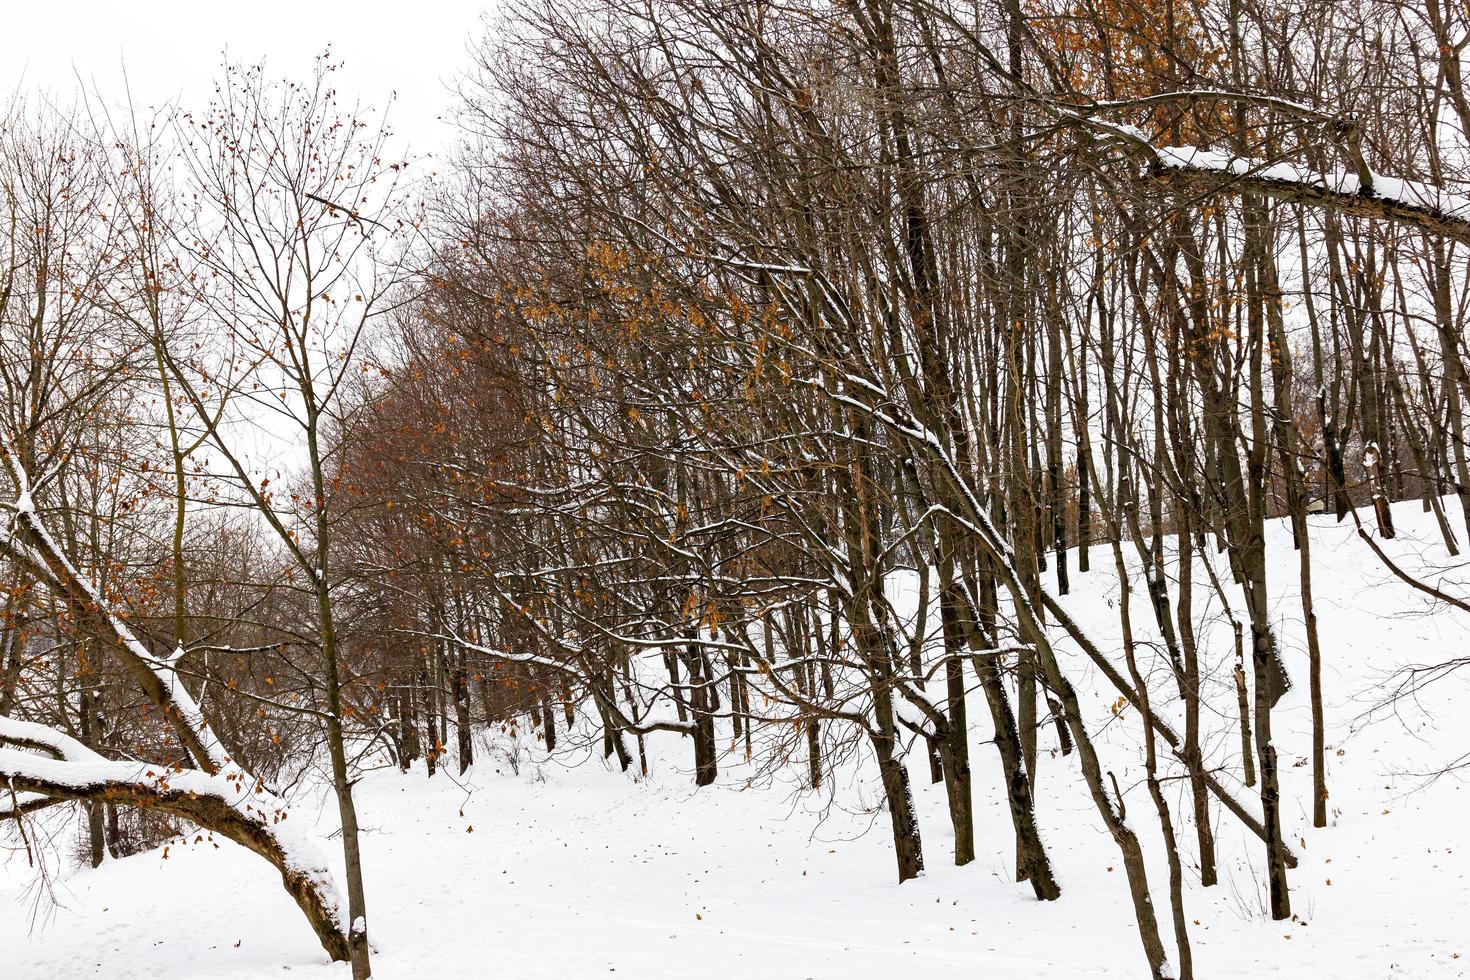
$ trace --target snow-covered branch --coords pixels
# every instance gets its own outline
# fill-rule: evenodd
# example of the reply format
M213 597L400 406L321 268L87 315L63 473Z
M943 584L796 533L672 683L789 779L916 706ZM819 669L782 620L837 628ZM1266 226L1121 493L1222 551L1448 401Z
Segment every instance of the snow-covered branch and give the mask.
M160 810L232 839L267 859L281 874L283 885L298 903L327 952L335 959L347 958L347 947L335 882L321 854L306 835L287 822L291 808L255 778L236 766L226 773L210 773L137 762L107 760L63 733L7 718L0 718L0 739L17 744L43 746L61 755L54 759L16 748L0 748L0 782L9 792L0 808L0 819L17 816L44 800L101 801Z
M1460 241L1470 242L1470 198L1427 183L1377 174L1368 169L1365 174L1336 171L1314 171L1290 162L1271 162L1198 147L1156 147L1152 149L1151 174L1164 181L1189 181L1203 190L1249 190L1292 203L1320 204L1359 217L1384 219L1413 225Z

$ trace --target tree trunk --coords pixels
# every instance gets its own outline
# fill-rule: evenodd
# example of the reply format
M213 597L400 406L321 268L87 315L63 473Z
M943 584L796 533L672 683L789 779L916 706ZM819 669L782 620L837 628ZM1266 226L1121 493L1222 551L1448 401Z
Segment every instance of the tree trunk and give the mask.
M456 718L456 726L459 772L462 776L473 763L473 735L469 707L468 676L461 651L460 661L452 670L452 689Z

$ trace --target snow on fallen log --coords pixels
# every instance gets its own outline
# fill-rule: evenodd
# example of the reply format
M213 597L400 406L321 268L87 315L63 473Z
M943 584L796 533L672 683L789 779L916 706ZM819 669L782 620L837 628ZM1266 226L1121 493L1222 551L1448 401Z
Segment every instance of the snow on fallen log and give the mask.
M45 752L54 758L75 761L100 761L104 758L70 735L36 723L0 716L0 746L10 744Z
M264 857L279 871L285 889L295 898L330 957L345 960L349 954L342 924L340 899L329 867L311 839L288 821L291 807L238 765L223 773L106 759L62 733L9 718L0 718L0 742L60 748L62 757L51 758L21 749L0 747L0 819L17 818L43 800L98 801L149 808L168 813L226 837Z

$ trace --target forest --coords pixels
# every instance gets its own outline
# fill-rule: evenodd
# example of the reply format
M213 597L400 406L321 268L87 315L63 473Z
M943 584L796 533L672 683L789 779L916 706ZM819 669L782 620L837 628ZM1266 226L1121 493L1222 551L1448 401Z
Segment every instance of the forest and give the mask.
M498 854L551 861L522 822L572 840L619 819L606 865L637 879L635 849L736 834L751 877L771 836L805 849L824 821L851 822L870 859L781 912L813 943L908 943L909 976L1268 976L1460 976L1467 879L1460 776L1470 765L1470 730L1454 727L1470 629L1470 372L1470 99L1464 85L1470 6L1448 0L508 0L489 11L452 74L454 149L438 160L398 147L390 118L338 85L334 54L294 69L225 60L205 101L148 105L97 87L66 101L21 94L0 108L0 895L0 976L196 976L149 959L165 935L184 959L250 935L265 959L200 975L395 976L592 976L592 967L496 966L497 942L425 932L440 903L467 903L513 884ZM765 924L738 942L768 960L737 966L719 943L633 968L635 976L867 977L859 960L766 947ZM177 893L73 974L46 956L60 934L94 929L95 910L67 926L69 895L108 879L115 895ZM998 904L969 933L992 946L925 948L924 924L961 896ZM430 890L443 833L488 849L471 894ZM397 888L378 887L377 850L440 817ZM536 906L498 909L507 938L577 904L549 880ZM1364 848L1404 847L1354 877L1344 834L1381 819ZM643 878L653 895L696 889L674 931L701 927L702 886ZM231 863L173 879L178 852L221 849ZM492 814L529 799L513 826L476 831L461 797ZM420 946L456 945L464 959L428 970ZM1353 939L1404 948L1351 962ZM229 936L188 920L217 905ZM316 945L272 952L276 927ZM1299 949L1340 914L1338 941ZM1385 867L1406 880L1402 901L1382 892ZM251 926L258 905L276 906L280 927ZM1072 972L1039 961L1073 944ZM228 877L269 879L239 900ZM1331 904L1334 873L1359 897ZM811 852L843 863L848 839ZM826 901L871 914L819 917Z

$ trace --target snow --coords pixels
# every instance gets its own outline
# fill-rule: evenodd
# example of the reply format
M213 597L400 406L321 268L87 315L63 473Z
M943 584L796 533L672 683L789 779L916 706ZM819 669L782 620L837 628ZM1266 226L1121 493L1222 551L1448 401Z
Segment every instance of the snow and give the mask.
M225 774L212 774L197 770L176 769L139 762L109 761L78 745L79 752L72 752L67 736L51 733L68 751L64 761L21 750L0 747L0 772L47 782L53 786L81 790L106 784L151 786L162 792L218 799L249 821L263 827L282 849L287 867L311 880L326 905L340 920L340 896L318 844L287 820L293 809L238 767ZM20 738L24 734L16 730L22 724L5 718L0 736Z
M62 732L37 724L0 716L0 745L9 742L43 748L63 758L78 761L98 761L102 758L78 740Z
M1270 181L1308 186L1336 194L1368 196L1423 211L1441 219L1455 221L1470 221L1470 198L1449 192L1431 184L1374 174L1370 187L1365 190L1359 175L1338 171L1313 171L1288 162L1271 163L1222 151L1189 146L1155 147L1153 153L1158 166L1167 169L1255 176Z
M719 783L694 789L689 743L673 734L649 736L650 779L630 779L583 750L548 760L526 737L497 734L466 779L376 771L357 786L377 978L568 977L884 978L1132 978L1144 973L1123 872L1074 764L1043 742L1037 814L1065 893L1058 903L1038 903L1010 878L1013 843L985 720L973 731L978 859L965 869L951 867L943 787L929 785L921 752L909 760L929 871L898 886L872 766L845 763L831 781L833 797L783 783L742 788L750 773L725 756ZM1309 710L1296 569L1288 528L1270 528L1271 580L1284 656L1297 682L1275 712L1287 834L1301 861L1290 877L1296 921L1273 923L1265 916L1261 844L1216 806L1221 884L1202 890L1196 881L1182 779L1166 783L1183 843L1196 973L1202 977L1450 978L1467 976L1470 853L1463 838L1467 796L1460 779L1424 777L1466 751L1470 721L1454 709L1466 679L1453 675L1391 711L1372 711L1396 669L1460 657L1470 637L1470 619L1394 581L1347 523L1313 517L1314 582L1325 664L1331 826L1310 828ZM31 930L29 870L20 852L0 866L0 947L6 980L93 976L116 978L341 978L267 864L226 841L195 843L64 874L56 886L61 907ZM1074 647L1058 638L1056 647L1085 706L1104 766L1115 773L1147 852L1156 908L1167 910L1166 874L1144 787L1135 713L1109 714L1117 695ZM1102 546L1094 546L1092 573L1072 575L1076 594L1061 601L1104 651L1117 658L1116 583ZM1410 570L1447 561L1417 503L1395 505L1399 536L1383 547ZM335 807L325 784L293 801L291 828L332 855ZM1197 595L1214 681L1226 684L1234 649L1216 603ZM1222 767L1237 761L1228 718L1213 719L1207 752ZM1137 608L1134 629L1147 638L1146 609ZM1165 692L1166 669L1157 661L1154 683ZM1231 769L1220 777L1248 799Z

